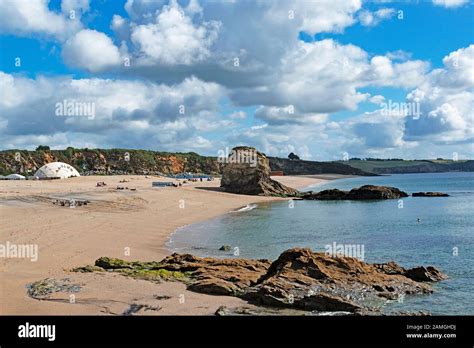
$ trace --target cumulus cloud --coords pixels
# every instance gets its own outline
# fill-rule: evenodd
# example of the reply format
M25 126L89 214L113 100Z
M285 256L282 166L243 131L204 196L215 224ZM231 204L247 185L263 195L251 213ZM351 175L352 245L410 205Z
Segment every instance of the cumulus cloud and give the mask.
M94 30L86 29L75 34L74 36L67 40L63 47L62 55L65 62L72 66L86 69L92 72L100 71L106 68L117 66L121 61L119 50L108 36L103 33Z
M238 104L245 105L262 104L268 106L281 107L292 105L303 113L323 114L345 110L355 110L360 102L365 101L370 95L359 92L360 88L370 86L415 87L423 81L428 65L421 61L410 61L399 63L395 63L385 56L377 56L370 58L367 52L354 45L342 45L331 39L326 39L309 43L299 42L296 49L283 57L281 66L269 78L265 85L251 88L236 89L231 91L231 96Z
M13 147L40 142L58 146L109 146L152 148L174 151L197 148L212 152L216 147L251 144L272 155L286 155L291 151L312 159L340 158L343 152L359 155L394 153L412 149L420 142L433 144L465 142L472 138L474 67L474 47L470 46L450 53L443 60L444 67L430 71L429 62L412 59L411 54L401 50L374 55L355 45L338 43L335 39L319 39L309 42L298 41L298 34L341 33L351 25L374 26L394 16L391 8L367 9L360 0L289 1L210 1L126 0L125 13L113 15L110 23L111 35L81 27L80 16L90 8L88 0L63 0L60 12L49 10L47 1L31 0L31 6L11 6L11 0L0 0L0 11L7 14L0 26L0 31L25 35L40 34L63 40L62 56L67 65L118 79L93 78L76 80L64 77L29 79L0 72L0 86L4 92L0 101L0 131L6 140L4 146ZM387 101L383 95L386 87L407 91L406 102L419 103L422 113L418 119L403 112L387 115L378 110L361 115L356 111L360 103L369 102L378 105ZM96 103L96 119L58 117L54 115L54 104L65 99ZM349 110L358 114L348 120L331 119L331 114ZM208 139L205 132L215 132L225 128L225 135ZM460 6L462 1L437 1L446 7ZM226 112L221 115L219 100L226 97ZM67 15L72 9L80 15L73 23ZM131 58L131 67L123 68L123 58ZM30 19L33 9L36 17Z
M358 18L360 22L363 26L374 26L378 25L381 21L388 19L389 19L395 14L395 10L391 8L383 8L372 12L373 11L363 10L358 13Z
M130 34L129 21L119 15L113 15L112 20L110 27L114 32L116 37L120 40L126 40L129 38Z
M219 121L216 117L219 107L219 101L224 92L217 84L204 82L194 78L189 78L178 84L170 86L139 81L100 79L72 79L65 77L50 78L42 77L32 79L0 73L0 89L9 91L0 103L0 123L4 125L2 133L5 138L4 147L14 143L17 138L27 139L28 136L44 136L53 139L53 135L66 134L73 139L84 137L95 140L95 144L114 144L139 148L149 148L158 147L170 149L180 147L184 141L194 137L199 137L199 144L205 146L204 136L196 133L204 128L198 124L213 124ZM81 117L64 117L56 115L56 105L64 101L90 103L95 107L95 118Z
M154 62L167 65L183 64L188 65L204 60L210 56L210 48L217 38L220 26L220 23L216 21L202 22L200 26L194 26L191 18L187 16L178 4L173 2L168 6L166 6L157 14L155 22L143 25L137 25L132 28L131 33L131 40L138 47L140 54L144 55L145 59ZM195 5L192 11L196 11Z
M61 9L64 14L70 17L74 17L79 18L82 14L90 10L90 5L89 0L62 0L61 5Z
M298 110L295 110L294 106L292 105L285 107L269 107L261 106L257 109L255 113L255 117L270 124L282 124L293 123L306 124L308 125L322 123L326 121L329 115L325 114L321 114L303 113Z
M359 0L326 0L312 1L298 0L290 2L282 0L278 1L267 2L271 5L261 7L264 15L267 19L273 21L286 22L286 25L291 25L288 20L292 20L296 30L305 31L314 34L324 32L341 32L347 27L355 23L354 15L361 7L363 3Z
M230 120L231 119L245 119L247 117L247 113L243 111L236 111L229 115Z
M471 139L474 133L474 63L474 44L452 52L443 59L444 65L443 69L435 69L428 76L425 82L407 95L407 101L419 103L422 113L420 118L406 118L406 139L413 139L428 138L435 140L450 142Z
M377 148L388 148L401 147L405 143L403 139L404 133L403 115L388 114L384 115L382 111L379 110L374 112L363 115L346 122L356 136L363 142L366 147Z
M63 40L81 28L82 26L78 17L72 19L69 15L69 11L65 14L52 11L48 8L49 0L22 0L18 1L14 0L0 0L0 12L2 15L2 20L0 23L0 33L5 33L23 36L36 35L42 35L54 37ZM73 2L68 0L64 1L63 9L84 9L88 8L88 1L83 1L73 8Z
M455 8L463 5L469 2L469 0L432 0L434 5L443 7L448 8Z

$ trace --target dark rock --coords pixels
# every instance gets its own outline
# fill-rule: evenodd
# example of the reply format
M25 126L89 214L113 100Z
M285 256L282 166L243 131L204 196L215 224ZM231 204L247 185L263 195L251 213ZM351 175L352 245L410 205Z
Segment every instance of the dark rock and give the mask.
M236 295L242 293L244 289L255 284L258 279L266 272L271 263L269 260L226 259L202 258L187 254L175 254L167 257L160 262L160 267L168 270L186 272L190 272L192 280L189 286L190 290L209 294L228 295Z
M399 274L404 274L405 270L405 269L397 264L393 261L389 261L391 262L380 264L374 264L374 266L378 268L381 271L385 273L390 275Z
M312 315L306 311L293 309L284 309L264 307L249 307L243 306L239 307L231 308L224 306L220 306L215 313L216 316L257 316L261 315L270 316L293 315L302 315Z
M437 269L431 266L426 267L420 266L413 268L409 269L404 272L404 276L418 282L434 282L447 279L448 277Z
M304 199L311 200L345 200L349 199L348 196L348 191L342 191L338 189L327 189L329 190L324 190L316 193L310 192L310 193L303 196Z
M249 147L235 147L232 152L223 168L221 186L227 192L252 195L275 196L282 196L289 197L298 196L301 194L297 190L286 186L270 178L270 169L269 162L265 154L258 152L255 148Z
M208 278L203 278L198 281L194 282L188 286L188 289L192 291L209 294L216 295L236 295L242 290L238 286L233 283L229 281L214 277L210 277Z
M72 284L69 278L59 279L49 278L45 278L47 279L40 280L27 285L27 294L31 297L37 299L48 299L53 293L63 292L76 293L80 291L82 284Z
M394 300L406 294L424 294L432 291L428 285L419 283L416 279L426 279L420 276L414 279L409 278L416 272L411 270L405 275L406 270L393 262L373 265L348 257L332 257L322 253L315 253L308 249L296 249L285 250L277 260L270 264L268 260L225 259L221 260L175 254L163 260L160 264L169 269L191 272L192 283L188 286L190 290L209 294L238 296L254 304L274 307L299 309L309 311L335 311L357 313L374 312L388 299ZM434 277L437 273L433 267L427 267L426 271L435 279L442 280L442 276Z
M384 264L369 264L352 257L336 257L302 248L294 248L284 252L273 262L266 260L228 259L201 258L188 254L173 254L158 262L139 263L107 258L102 258L96 261L96 265L105 268L123 267L129 273L128 267L150 270L156 272L167 272L187 275L180 278L175 276L174 279L186 282L189 290L208 294L237 296L253 304L285 309L325 312L337 312L358 315L380 314L380 310L387 300L395 300L407 294L427 294L432 292L431 286L423 282L443 280L447 277L434 267L418 267L407 270L392 261Z
M231 246L229 245L223 245L218 249L221 251L227 251L227 252L231 250Z
M383 305L388 295L392 299L405 294L417 294L430 293L431 289L427 286L416 282L400 274L388 274L379 267L348 257L331 257L322 253L315 253L308 249L296 249L285 250L277 260L272 263L266 274L259 279L256 286L249 288L242 297L253 303L281 307L292 307L306 310L329 311L340 311L357 312L361 310L372 310ZM397 269L393 262L388 268Z
M413 197L449 197L449 194L438 192L417 192L412 194Z
M88 200L84 200L66 199L57 199L51 202L55 205L56 205L68 207L76 207L85 206L91 202Z
M365 185L358 188L352 189L349 193L350 199L359 200L384 199L398 199L404 197L408 197L408 194L394 187L369 185Z
M404 197L408 197L408 194L394 187L369 185L365 185L358 188L355 188L349 191L344 191L336 189L324 190L316 193L312 192L307 193L302 196L303 199L312 200L369 200L392 199L398 199Z

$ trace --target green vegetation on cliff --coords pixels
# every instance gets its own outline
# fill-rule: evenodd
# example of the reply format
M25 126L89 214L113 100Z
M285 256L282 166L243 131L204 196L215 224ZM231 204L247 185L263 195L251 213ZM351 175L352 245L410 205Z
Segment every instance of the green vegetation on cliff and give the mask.
M78 149L70 147L64 150L48 150L46 146L40 146L39 150L31 151L17 149L0 151L0 174L5 175L16 173L27 175L33 175L37 169L47 163L58 161L67 163L73 166L82 174L175 174L185 172L219 174L221 170L220 165L214 157L201 156L193 152L187 153L173 153L144 150L116 149Z
M186 172L218 175L222 173L223 164L218 162L216 157L202 156L194 152L182 153L174 153L145 150L117 149L80 149L69 147L64 150L51 150L45 145L41 145L34 151L16 149L0 151L0 175L6 175L16 173L24 175L32 175L44 164L57 161L68 163L74 167L83 175L111 175L124 174L155 175L159 174L170 175ZM394 159L390 160L370 159L365 160L353 159L345 161L321 162L282 158L268 157L271 171L283 171L285 175L324 174L328 173L352 175L366 175L400 173L411 173L461 171L474 171L474 160L462 160L456 161L440 159L434 160L408 160Z

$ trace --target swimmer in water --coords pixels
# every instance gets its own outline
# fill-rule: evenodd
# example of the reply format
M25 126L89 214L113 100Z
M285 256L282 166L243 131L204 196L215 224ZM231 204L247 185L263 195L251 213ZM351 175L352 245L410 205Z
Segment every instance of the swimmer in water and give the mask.
M420 223L421 221L421 219L419 218L417 218L417 222Z

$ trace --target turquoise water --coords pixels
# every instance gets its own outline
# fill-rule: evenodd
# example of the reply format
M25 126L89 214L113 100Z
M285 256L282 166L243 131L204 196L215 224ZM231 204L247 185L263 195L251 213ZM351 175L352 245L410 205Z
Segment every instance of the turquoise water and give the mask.
M387 185L394 186L409 193L421 191L437 191L449 193L450 197L431 198L409 197L402 200L368 201L293 201L294 205L286 201L262 204L250 211L231 213L212 220L187 226L176 231L168 245L177 252L189 252L200 256L232 257L237 250L240 257L276 259L283 250L294 247L308 247L316 251L324 251L327 244L356 244L364 246L364 262L383 262L394 260L405 268L420 265L434 265L449 275L450 279L434 285L435 294L423 296L407 296L402 303L390 303L386 310L427 310L433 314L474 315L474 173L457 173L406 174L376 177L359 177L332 181L310 188L315 191L330 188L348 189L366 184ZM217 250L225 243L233 248L231 253Z

